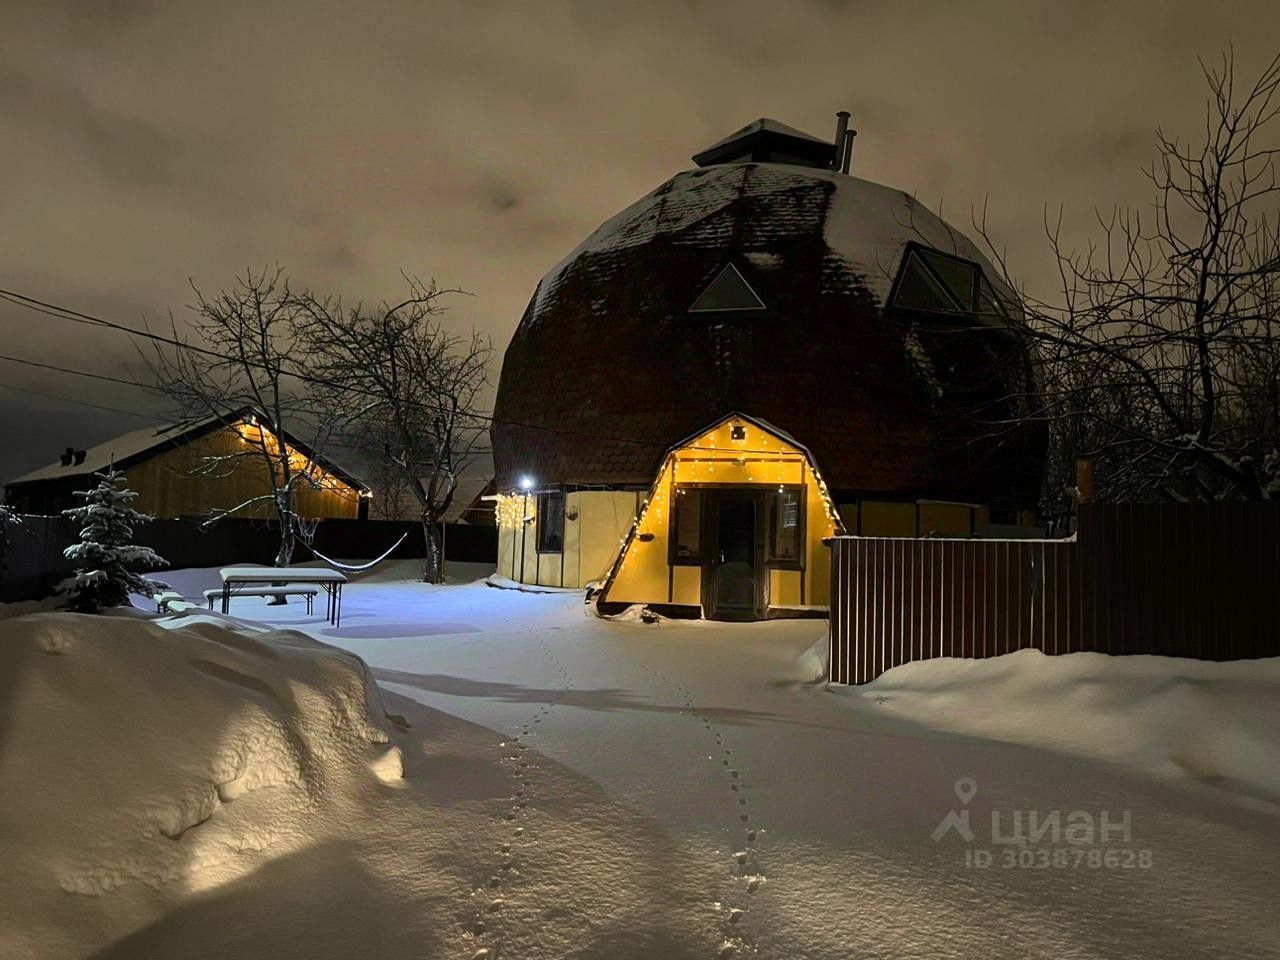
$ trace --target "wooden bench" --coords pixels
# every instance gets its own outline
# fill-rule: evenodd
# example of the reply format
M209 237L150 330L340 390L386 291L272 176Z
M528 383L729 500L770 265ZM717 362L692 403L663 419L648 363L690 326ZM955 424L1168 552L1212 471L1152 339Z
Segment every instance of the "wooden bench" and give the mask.
M154 595L152 599L156 602L157 613L162 613L167 612L171 603L175 601L180 601L184 599L182 595L173 591L162 591Z
M313 603L319 588L306 586L294 586L292 587L250 587L232 590L231 597L247 596L272 597L304 596L306 603L306 611L309 616L313 613ZM209 610L213 610L215 601L222 599L225 591L221 588L214 588L203 591Z

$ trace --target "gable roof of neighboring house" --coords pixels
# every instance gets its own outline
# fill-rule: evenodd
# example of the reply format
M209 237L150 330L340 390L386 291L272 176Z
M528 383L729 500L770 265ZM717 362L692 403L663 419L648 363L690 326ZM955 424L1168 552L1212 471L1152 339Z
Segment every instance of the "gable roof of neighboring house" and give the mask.
M106 469L113 463L117 469L125 470L165 452L185 445L254 414L253 408L246 407L224 414L159 426L149 426L116 437L87 449L83 461L66 465L56 461L8 482L6 486L89 477ZM331 475L355 489L365 491L369 489L367 485L288 432L281 431L285 443L314 462Z

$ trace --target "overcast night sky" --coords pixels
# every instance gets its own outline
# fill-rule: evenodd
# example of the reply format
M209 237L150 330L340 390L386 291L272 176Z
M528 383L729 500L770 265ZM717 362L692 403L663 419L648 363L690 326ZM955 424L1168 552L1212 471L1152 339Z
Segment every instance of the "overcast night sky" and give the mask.
M228 286L247 266L282 264L297 283L352 298L391 298L402 291L401 269L475 294L456 301L449 323L488 331L501 354L540 276L602 221L690 164L689 155L760 115L830 137L836 109L850 109L858 131L852 173L913 192L963 230L982 199L1014 270L1038 292L1050 292L1041 210L1065 203L1069 238L1086 239L1093 207L1146 201L1140 167L1151 159L1154 126L1194 137L1203 115L1204 86L1195 57L1215 58L1234 41L1240 77L1251 81L1275 52L1280 12L1273 0L1231 4L1155 3L637 2L226 2L198 4L142 0L6 3L0 22L0 286L129 324L184 314L190 278L206 291ZM0 362L0 480L50 462L64 446L85 447L148 421L11 390L17 388L154 415L158 407L138 390ZM139 372L128 338L0 304L0 353L123 377Z

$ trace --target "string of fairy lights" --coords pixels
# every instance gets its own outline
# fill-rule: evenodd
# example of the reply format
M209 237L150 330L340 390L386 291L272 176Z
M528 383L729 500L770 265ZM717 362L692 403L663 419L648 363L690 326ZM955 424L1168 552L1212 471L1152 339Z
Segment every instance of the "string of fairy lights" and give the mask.
M696 484L757 485L777 485L779 492L795 484L797 469L802 482L807 471L811 476L826 514L826 536L831 536L844 529L827 484L807 454L780 440L774 440L776 448L770 449L770 436L760 427L759 449L747 449L745 424L738 418L733 418L705 433L693 442L676 448L667 455L647 496L640 501L638 510L631 519L627 533L619 539L620 552L605 582L613 582L639 553L635 548L657 542L665 552L665 535L672 511L671 497L683 495ZM497 495L495 514L499 529L516 530L534 518L528 514L530 494L526 491ZM729 480L719 479L726 465L740 468L744 473ZM718 435L729 430L728 442Z

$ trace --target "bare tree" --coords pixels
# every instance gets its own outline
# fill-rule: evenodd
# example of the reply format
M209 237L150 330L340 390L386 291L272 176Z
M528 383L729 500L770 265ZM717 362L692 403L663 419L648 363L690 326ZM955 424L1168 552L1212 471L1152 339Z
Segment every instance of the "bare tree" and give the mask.
M1066 465L1080 455L1095 459L1100 498L1259 499L1280 497L1280 223L1274 149L1259 143L1280 110L1280 56L1273 60L1248 89L1237 89L1233 54L1229 51L1215 68L1200 64L1209 88L1203 135L1192 145L1157 130L1157 157L1146 173L1155 194L1150 214L1127 208L1098 219L1102 236L1080 252L1067 250L1061 238L1061 215L1045 225L1061 278L1061 302L1045 304L1024 296L1029 323L1041 360L1040 411L1052 431L1049 501L1062 489Z
M335 399L350 412L353 439L377 448L368 452L395 468L417 504L426 546L424 580L439 583L442 569L441 523L452 502L458 478L472 461L487 426L477 407L487 381L491 347L487 339L476 333L461 337L448 332L440 325L444 296L460 292L406 277L409 288L405 298L394 304L385 301L371 308L361 303L345 306L339 299L309 299L310 322L304 339Z
M336 417L329 415L319 392L312 388L306 372L307 357L300 335L309 318L310 295L293 293L281 269L247 273L230 289L208 298L195 287L193 337L180 336L177 325L171 321L172 338L182 346L157 345L152 354L144 354L156 389L182 417L226 417L252 410L240 434L246 443L238 450L204 458L196 470L204 476L224 477L260 466L262 492L230 507L211 510L208 522L268 506L279 522L280 540L274 565L285 566L291 562L298 531L298 490L322 488L326 474L314 461L336 427ZM286 440L289 435L304 438L311 454L304 455Z

